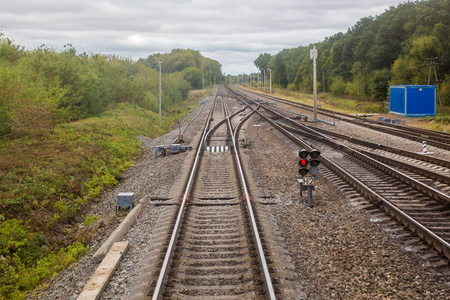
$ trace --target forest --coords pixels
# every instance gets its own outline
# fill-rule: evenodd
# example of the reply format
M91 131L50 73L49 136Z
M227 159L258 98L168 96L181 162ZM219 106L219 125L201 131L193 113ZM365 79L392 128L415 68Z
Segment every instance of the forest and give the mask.
M330 92L336 96L348 96L363 100L384 101L388 98L389 85L396 84L416 85L436 84L434 69L435 66L443 105L450 106L450 0L429 0L402 3L395 7L391 7L379 16L362 18L345 33L338 33L314 44L284 50L274 55L262 52L253 62L261 72L265 69L272 69L273 83L280 87L307 92L311 92L313 84L312 73L313 62L310 58L310 51L315 45L318 50L317 71L318 92Z
M153 55L135 62L130 59L118 57L114 55L78 54L75 48L68 43L61 52L42 46L32 51L27 51L0 33L0 138L13 134L24 133L48 129L58 123L72 121L92 116L104 111L110 105L124 102L157 112L159 98L159 60L162 60L162 103L167 107L187 98L189 90L203 88L203 72L205 85L210 87L216 75L218 81L222 79L221 66L219 62L203 57L198 51L175 49L170 53Z
M67 267L89 251L89 243L102 223L103 216L89 213L89 208L97 203L102 192L119 183L123 174L143 152L138 135L155 138L171 130L179 118L185 115L200 102L203 92L191 93L191 90L212 86L215 75L218 82L223 80L220 63L202 56L198 51L177 49L169 53L152 55L137 61L112 55L78 53L70 43L59 50L43 46L33 50L26 49L0 33L0 299L21 299L25 294ZM162 60L162 127L159 126L159 60Z

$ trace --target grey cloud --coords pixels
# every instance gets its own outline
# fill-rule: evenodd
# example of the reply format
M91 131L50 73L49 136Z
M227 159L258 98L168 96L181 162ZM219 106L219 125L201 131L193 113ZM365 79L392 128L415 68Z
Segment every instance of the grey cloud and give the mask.
M365 1L343 0L280 0L276 2L267 0L163 0L104 0L100 1L84 0L16 0L3 3L0 12L0 30L19 44L31 49L38 47L42 44L59 49L67 43L73 44L79 52L110 53L137 59L158 52L167 52L174 48L189 48L198 50L206 56L222 62L224 72L235 74L254 71L253 60L262 52L274 54L285 48L290 48L317 42L340 31L345 31L362 17L379 14L392 5L397 5L400 0L371 0Z

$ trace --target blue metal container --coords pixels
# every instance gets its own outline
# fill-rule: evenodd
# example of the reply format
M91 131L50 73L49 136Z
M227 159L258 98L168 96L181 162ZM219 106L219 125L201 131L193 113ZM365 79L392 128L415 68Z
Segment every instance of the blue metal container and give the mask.
M413 117L436 116L436 85L392 85L390 88L390 100L389 105L390 113L400 115L407 117Z

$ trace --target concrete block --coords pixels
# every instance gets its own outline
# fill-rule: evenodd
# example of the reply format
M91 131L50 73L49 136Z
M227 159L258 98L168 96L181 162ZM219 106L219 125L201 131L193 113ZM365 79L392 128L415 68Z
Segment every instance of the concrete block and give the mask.
M139 215L143 207L144 202L142 202L135 206L121 223L116 229L110 236L96 252L93 257L94 262L97 263L103 260L106 255L113 244L121 239L123 235L127 233Z
M123 242L117 242L113 245L108 253L101 263L97 268L92 276L76 300L96 300L100 298L114 272L119 264L123 256L127 250L129 244L128 240Z

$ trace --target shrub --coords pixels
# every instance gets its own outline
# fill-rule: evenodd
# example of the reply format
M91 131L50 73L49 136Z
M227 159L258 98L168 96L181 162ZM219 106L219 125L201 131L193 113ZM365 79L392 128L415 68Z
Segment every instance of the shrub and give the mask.
M390 70L386 69L382 69L384 70L378 70L374 71L371 82L370 87L372 99L378 101L383 101L387 98L389 87L389 80L392 78Z
M331 92L334 96L341 96L346 94L346 84L343 78L339 76L335 76L332 81L331 88L330 86Z

